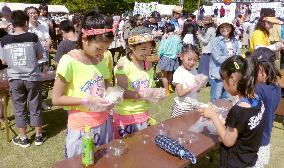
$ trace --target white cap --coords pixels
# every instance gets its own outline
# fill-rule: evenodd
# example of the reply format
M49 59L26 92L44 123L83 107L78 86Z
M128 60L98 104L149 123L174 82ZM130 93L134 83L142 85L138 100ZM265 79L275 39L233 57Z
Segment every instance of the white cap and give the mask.
M228 17L225 17L218 19L217 22L218 27L223 24L228 23L226 24L231 24L233 27L232 19L229 19Z

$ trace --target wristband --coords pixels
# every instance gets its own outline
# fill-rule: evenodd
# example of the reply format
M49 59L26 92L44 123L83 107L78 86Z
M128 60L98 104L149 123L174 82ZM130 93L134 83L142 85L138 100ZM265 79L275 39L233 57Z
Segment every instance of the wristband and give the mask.
M87 99L86 97L82 99L81 102L82 105L87 105L89 101L88 102L88 97Z

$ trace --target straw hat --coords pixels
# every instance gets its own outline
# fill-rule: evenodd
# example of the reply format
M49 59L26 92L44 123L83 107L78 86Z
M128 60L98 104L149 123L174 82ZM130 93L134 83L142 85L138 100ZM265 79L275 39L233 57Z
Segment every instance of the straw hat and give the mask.
M212 17L208 15L209 16L204 16L202 20L202 22L204 25L213 23L213 18Z
M266 21L267 21L274 24L282 24L284 23L277 18L275 17L264 17L263 20Z
M130 35L128 39L129 46L130 45L134 45L148 42L153 41L154 41L154 37L150 29L147 28L142 26L138 26L140 27L137 27L131 30Z
M182 14L182 12L183 8L180 6L175 6L174 5L173 12L180 14Z

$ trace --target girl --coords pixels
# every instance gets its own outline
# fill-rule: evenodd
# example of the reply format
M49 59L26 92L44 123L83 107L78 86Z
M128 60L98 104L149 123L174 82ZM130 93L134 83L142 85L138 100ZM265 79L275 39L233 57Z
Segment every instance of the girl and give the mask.
M124 100L116 106L116 113L113 114L114 120L114 138L121 138L127 135L132 133L143 129L147 127L147 121L149 118L149 105L147 101L141 100L143 91L144 88L149 88L154 86L154 71L152 66L150 62L145 62L147 56L151 55L151 50L153 47L153 36L146 32L149 32L147 28L141 27L135 27L131 32L131 34L128 40L129 46L131 50L130 58L122 57L115 68L115 73L117 85L121 87L125 90L124 95Z
M275 44L271 45L270 46L269 34L269 30L272 29L274 24L278 24L282 23L275 17L271 17L264 16L260 17L255 27L255 29L250 40L250 50L251 52L258 47L265 46L270 47L268 48L274 51L277 50L284 48L284 46L282 42L276 42Z
M185 22L183 26L183 30L181 34L181 38L184 44L189 45L194 45L192 46L196 45L196 41L197 37L196 36L195 27L192 22L186 21Z
M209 81L211 86L211 90L210 92L211 96L211 100L213 103L218 99L229 99L229 95L224 89L223 84L221 80L219 72L221 64L228 58L234 55L236 55L240 54L240 49L238 44L238 40L235 38L234 31L234 27L232 23L232 21L227 18L222 18L219 22L216 33L216 37L213 39L211 49L212 56L210 57L209 68Z
M221 66L220 74L224 84L224 88L233 96L239 96L239 101L231 108L225 121L220 118L212 107L206 108L201 110L201 115L207 118L211 119L222 142L220 156L220 168L253 167L257 160L257 153L261 144L261 138L263 134L264 122L262 103L258 96L255 93L258 71L258 63L255 57L250 57L245 59L241 56L235 56L227 59Z
M108 103L103 99L99 97L103 93L104 87L103 72L108 70L107 67L103 68L97 66L103 58L103 54L107 49L113 40L114 36L112 26L113 22L112 18L99 14L95 11L91 11L85 15L82 21L82 27L78 41L78 50L73 50L72 54L69 53L63 56L60 61L57 68L56 77L52 97L52 103L57 106L64 106L64 110L68 110L68 120L66 140L65 156L68 158L81 153L82 152L81 145L83 131L86 126L90 126L95 136L94 139L95 146L101 145L109 142L112 138L112 120L108 111L102 112L91 112L84 105L91 104L101 104L108 107ZM92 92L93 96L89 96Z
M173 76L173 83L176 87L176 90L177 96L174 100L174 102L172 110L172 117L175 117L191 110L190 107L186 107L183 103L184 99L187 97L189 97L193 99L197 99L197 91L196 87L197 87L195 80L195 75L197 75L197 72L195 68L194 68L196 64L198 57L198 56L194 50L189 47L189 46L185 45L182 49L181 56L180 56L182 63L182 65L178 67Z
M270 158L270 141L273 124L274 118L274 114L277 108L280 101L281 95L281 89L277 83L277 78L282 76L278 70L275 65L276 56L274 52L268 48L260 47L254 51L253 56L257 58L259 63L258 84L256 90L257 94L263 102L265 109L264 114L265 122L263 134L262 139L261 146L258 153L258 160L256 165L259 167L267 166Z
M158 49L158 54L160 58L158 62L158 67L161 71L162 75L162 80L164 88L166 88L167 93L172 93L174 92L171 85L172 85L172 80L173 72L178 68L179 64L178 58L177 57L181 50L181 41L180 37L176 34L174 32L176 27L172 24L167 24L165 28L165 34L160 44L159 51Z

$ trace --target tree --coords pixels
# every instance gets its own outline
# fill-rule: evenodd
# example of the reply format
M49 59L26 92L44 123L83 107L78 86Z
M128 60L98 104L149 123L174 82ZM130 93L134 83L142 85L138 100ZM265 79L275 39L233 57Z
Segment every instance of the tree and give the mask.
M141 2L148 3L146 2L151 2L154 0L4 0L4 2L9 2L30 3L36 3L38 4L44 2L48 4L59 4L59 5L63 4L73 13L78 12L83 13L91 9L98 8L104 13L115 14L121 14L125 12L126 11L132 11L134 6L135 2ZM198 0L184 0L184 10L188 12L192 12L196 10L197 10ZM159 3L164 4L178 5L179 4L179 0L157 0ZM204 2L204 0L201 0L201 6Z

